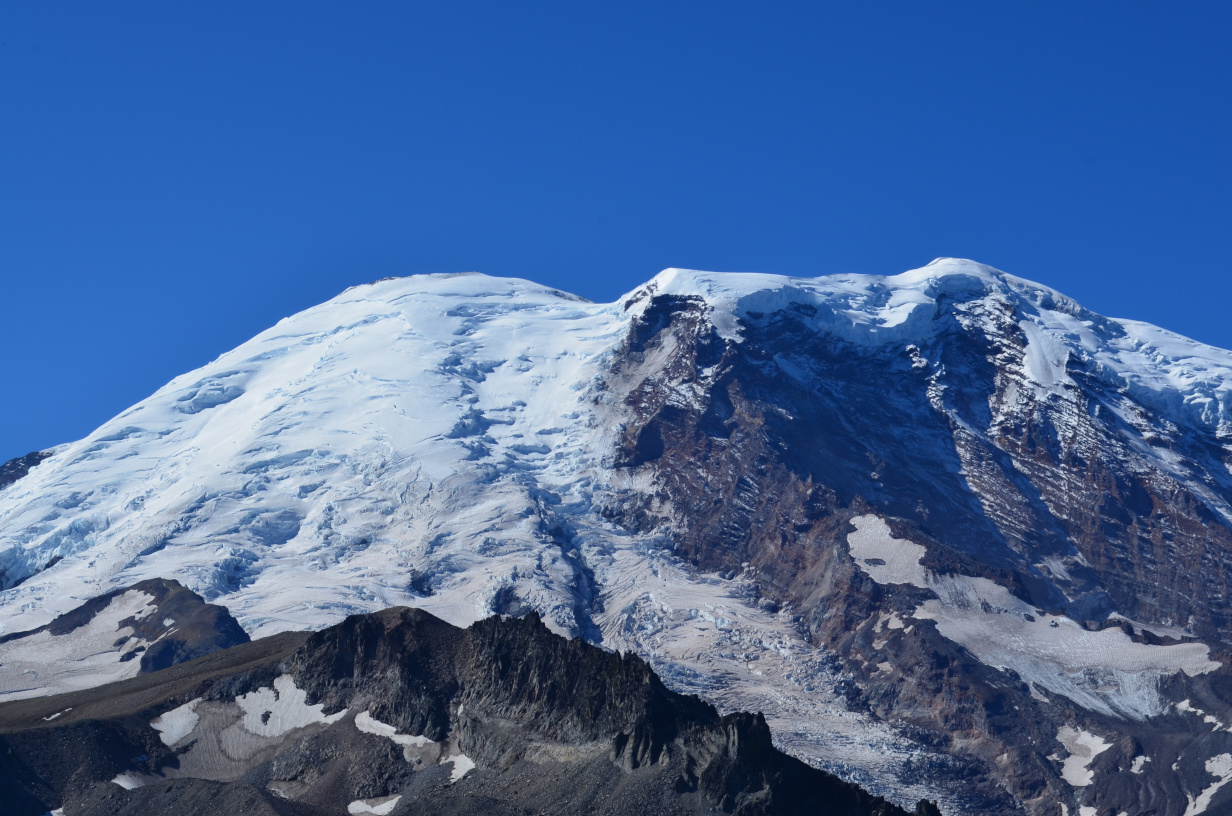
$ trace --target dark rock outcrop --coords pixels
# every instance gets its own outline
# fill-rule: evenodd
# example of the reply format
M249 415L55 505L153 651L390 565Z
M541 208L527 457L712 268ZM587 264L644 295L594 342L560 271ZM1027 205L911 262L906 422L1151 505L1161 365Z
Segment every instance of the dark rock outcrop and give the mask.
M35 451L8 461L0 465L0 490L27 475L32 468L51 456L51 451Z

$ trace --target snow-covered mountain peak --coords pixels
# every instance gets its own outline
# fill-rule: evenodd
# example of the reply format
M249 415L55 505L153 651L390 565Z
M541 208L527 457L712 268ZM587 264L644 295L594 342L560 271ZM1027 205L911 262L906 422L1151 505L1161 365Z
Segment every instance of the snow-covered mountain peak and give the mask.
M707 305L722 336L738 342L741 336L739 321L789 309L808 317L812 329L863 346L922 341L938 330L937 318L945 303L966 302L990 296L1012 300L1034 310L1043 307L1081 314L1080 307L1055 291L1006 274L988 266L964 259L942 258L923 267L896 275L840 274L806 278L754 273L718 273L669 268L624 298L627 307L646 303L648 296L669 296L699 299Z
M1071 387L1074 364L1173 416L1232 436L1232 355L1142 323L1101 318L1053 291L968 260L942 259L896 276L840 275L810 278L668 269L614 304L594 304L534 282L468 273L387 279L358 287L284 320L206 366L177 378L81 441L65 446L0 497L4 583L12 584L62 558L55 584L64 585L66 572L79 571L83 583L72 594L90 594L89 585L161 576L163 548L199 527L204 508L234 502L239 515L231 526L207 533L213 543L231 534L279 545L301 540L308 516L324 512L335 479L355 480L354 496L386 470L407 484L439 485L463 472L493 467L510 478L524 467L564 485L583 482L578 457L598 461L610 429L595 426L588 393L604 376L606 361L655 298L676 297L700 302L721 337L739 343L750 322L787 312L816 334L867 349L917 347L926 350L956 315L968 331L990 332L996 309L1024 338L1022 370L1044 393ZM202 551L202 569L232 576L198 579L195 588L205 593L239 590L260 556L241 546L234 557ZM43 608L38 581L0 600L10 615L15 607L35 616L22 627L39 625L64 608ZM105 567L93 552L109 540L122 541L125 555L109 551ZM318 564L317 556L301 553L303 564ZM379 513L368 526L382 527Z
M425 609L456 624L535 609L553 629L645 655L679 689L701 693L722 706L765 710L786 744L830 768L903 769L896 792L922 795L910 759L933 743L901 743L880 716L851 709L854 678L887 701L895 684L915 671L923 688L954 679L927 656L970 643L1009 643L1023 632L1042 644L1027 662L978 651L986 678L1034 672L1040 688L1102 717L1153 717L1177 701L1161 684L1185 682L1194 707L1223 712L1201 687L1227 665L1226 553L1232 545L1232 355L1146 324L1101 317L1054 291L971 261L943 259L895 276L845 274L811 278L669 269L612 304L593 303L533 282L470 273L387 279L359 286L291 317L164 387L83 439L17 462L0 491L0 634L36 628L93 597L152 578L173 579L228 610L252 636L333 624L350 614L403 604ZM921 574L896 601L872 568L898 550L858 552L848 528L860 516L881 518L887 541L910 542ZM1051 643L1072 641L1167 657L1112 679L1053 653ZM1040 691L995 685L1030 726L1047 707ZM1146 628L1186 642L1193 675L1143 640ZM928 695L910 714L943 734L957 722ZM1141 690L1137 707L1110 705L1116 688ZM965 613L975 595L995 610Z
M517 515L533 504L526 485L551 486L565 496L586 473L582 458L599 447L585 396L600 357L622 340L625 324L612 310L527 281L472 275L437 275L385 280L357 288L282 321L204 367L177 378L84 439L63 448L0 497L0 549L5 583L11 585L53 563L57 565L2 596L6 628L32 628L97 592L147 578L177 575L210 599L224 594L244 625L258 632L331 622L350 611L410 602L417 591L407 581L417 570L414 552L440 554L448 538L475 557L465 529L521 525ZM484 614L486 599L458 600L464 610L439 610L463 623ZM494 516L476 512L475 502L487 502Z
M388 538L396 550L408 539L432 535L425 513L405 511L427 527L389 527L420 484L425 502L438 501L443 484L455 482L550 485L582 501L614 433L592 411L610 358L651 303L667 296L700 303L721 337L740 344L750 324L788 313L815 334L867 350L917 348L917 365L929 365L929 346L956 324L963 332L1021 334L1020 374L1044 395L1074 388L1073 366L1181 422L1214 429L1222 439L1232 435L1232 354L1141 323L1099 317L1056 292L971 261L940 258L924 267L893 276L839 275L811 278L669 269L613 304L595 304L534 282L468 273L392 278L349 289L328 302L289 317L213 362L178 378L82 440L66 446L0 495L0 552L4 583L11 585L63 559L54 571L0 598L5 619L17 612L23 629L43 624L71 602L106 588L188 569L182 558L201 542L190 585L208 597L243 592L266 573L269 546L296 553L292 561L312 574L360 551L349 542ZM275 625L278 615L240 610L239 618L251 626ZM388 595L389 602L405 602L405 586ZM779 364L796 373L787 350ZM384 555L370 565L376 572L389 562ZM365 512L338 510L365 501ZM397 500L372 488L383 483Z

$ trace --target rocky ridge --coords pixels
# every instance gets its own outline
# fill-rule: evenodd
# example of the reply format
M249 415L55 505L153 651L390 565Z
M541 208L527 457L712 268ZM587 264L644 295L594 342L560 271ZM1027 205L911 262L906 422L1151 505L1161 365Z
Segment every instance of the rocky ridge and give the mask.
M721 717L706 702L670 692L640 657L617 655L550 633L534 613L523 619L486 619L463 631L421 611L402 608L349 618L319 633L287 634L235 647L151 675L84 692L0 705L0 790L19 816L55 811L75 815L161 812L298 814L401 813L683 813L779 814L812 813L823 803L830 814L892 816L906 811L775 750L764 718L742 712ZM935 807L921 801L915 814L937 816Z

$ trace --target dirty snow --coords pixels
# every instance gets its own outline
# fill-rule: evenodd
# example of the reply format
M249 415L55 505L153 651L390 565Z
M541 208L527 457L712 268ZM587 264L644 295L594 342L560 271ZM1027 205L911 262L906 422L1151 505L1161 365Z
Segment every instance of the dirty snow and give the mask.
M348 814L373 814L377 816L385 816L391 812L401 799L401 794L392 796L373 799L352 801L348 805Z

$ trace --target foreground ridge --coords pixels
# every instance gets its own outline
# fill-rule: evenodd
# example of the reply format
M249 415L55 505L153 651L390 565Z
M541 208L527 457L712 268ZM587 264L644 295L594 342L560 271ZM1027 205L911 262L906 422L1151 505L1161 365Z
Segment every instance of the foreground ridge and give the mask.
M552 634L533 612L524 619L488 618L463 631L419 610L398 608L350 618L317 634L285 634L226 650L149 675L83 692L0 705L0 791L16 816L36 816L53 809L74 816L160 812L305 814L376 813L573 813L624 814L728 813L743 816L808 813L899 815L906 811L775 750L764 717L740 712L721 717L705 702L668 691L644 661ZM936 807L921 801L917 816L937 816Z

